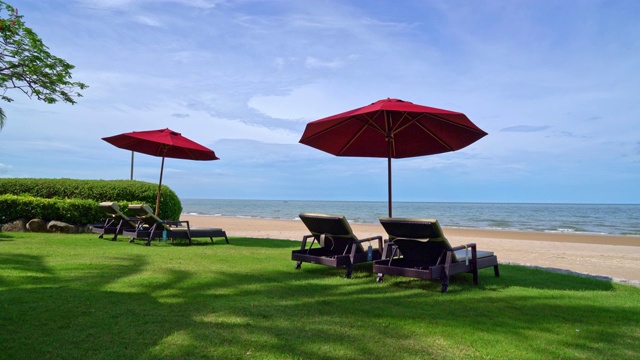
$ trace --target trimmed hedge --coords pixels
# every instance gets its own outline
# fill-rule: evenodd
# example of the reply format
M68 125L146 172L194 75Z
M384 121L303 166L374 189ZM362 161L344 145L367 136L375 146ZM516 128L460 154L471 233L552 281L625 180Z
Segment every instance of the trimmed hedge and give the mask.
M58 220L73 224L89 224L99 222L104 218L104 213L96 206L103 201L113 201L118 203L123 210L131 203L146 203L154 209L157 195L157 184L147 182L127 180L92 180L58 179L6 178L0 180L0 223L4 223L19 219L40 218L44 220ZM181 203L175 192L163 184L159 215L161 219L178 220L182 211Z
M41 219L47 221L57 220L72 224L90 224L99 222L104 216L104 212L98 207L96 201L91 200L69 199L46 199L27 196L8 195L0 195L0 206L3 208L0 211L0 223L7 223L19 219Z

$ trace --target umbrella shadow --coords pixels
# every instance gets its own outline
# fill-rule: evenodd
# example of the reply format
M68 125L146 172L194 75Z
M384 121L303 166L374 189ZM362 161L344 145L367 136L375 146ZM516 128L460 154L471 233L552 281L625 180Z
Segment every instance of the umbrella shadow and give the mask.
M448 293L454 293L478 290L483 291L495 291L515 287L545 290L580 291L610 291L614 289L612 278L604 277L587 277L582 274L566 272L557 272L546 269L529 267L517 265L508 265L500 264L500 277L495 277L491 268L479 270L479 285L473 285L473 278L471 274L456 274L450 278ZM439 292L442 284L436 280L429 281L420 279L385 276L385 284L390 280L390 286L409 289L420 289L431 292Z

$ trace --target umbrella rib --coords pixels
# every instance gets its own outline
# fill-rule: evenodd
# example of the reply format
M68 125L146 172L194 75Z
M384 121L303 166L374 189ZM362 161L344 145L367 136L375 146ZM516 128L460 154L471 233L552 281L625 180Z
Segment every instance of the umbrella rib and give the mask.
M356 115L346 118L335 124L321 131L319 131L304 139L306 141L310 140L327 132L331 131L340 126L352 120L363 122L365 126L369 126L383 133L385 132L380 128L373 122L369 116L363 115L359 115L366 117L367 121L366 123L359 119L357 114Z
M401 127L394 129L394 133L402 130L406 127L410 125L418 120L422 117L428 116L455 126L459 127L478 133L485 133L484 131L473 127L470 127L466 125L460 124L454 121L449 120L440 116L429 113L420 113L417 117L413 118L408 122ZM403 117L396 123L400 124L404 118L408 117L408 113L403 111Z
M450 151L454 149L446 143L427 128L424 125L417 121L422 117L429 114L421 113L418 117L413 118L400 128L394 129L394 134L402 130L413 123L414 123L420 128L424 131L430 136L436 140ZM399 125L404 118L408 117L408 113L403 111L403 115L398 123ZM440 120L445 120L444 118Z
M445 147L450 150L454 149L450 146L421 123L417 121L421 118L428 116L440 121L478 133L485 133L484 131L473 128L447 119L433 114L427 113L420 113L417 117L413 118L401 127L397 128L397 126L393 131L394 134L402 130L413 123L414 123L424 131L430 136L435 139ZM408 112L403 112L403 115L400 120L396 123L399 124L408 116Z
M486 132L480 129L457 123L457 122L449 120L443 117L436 115L428 113L425 113L424 116L427 116L432 117L436 119L450 124L459 127L478 133L486 134Z
M366 114L361 116L367 119L366 123L357 117L352 118L360 122L364 125L360 129L340 150L339 154L341 154L348 149L351 145L366 128L369 127L383 134L387 133L379 127L376 123L371 120L376 117L374 116L370 117Z
M436 140L446 148L451 151L454 149L450 146L439 137L435 135L435 134L418 122L417 125L419 127L433 138Z
M362 132L366 129L368 125L367 124L363 124L363 125L357 133L342 147L338 153L339 154L341 154L348 149L351 145Z
M310 140L327 132L331 131L336 128L351 120L352 119L351 117L343 120L321 131L314 133L310 136L304 139L306 141Z

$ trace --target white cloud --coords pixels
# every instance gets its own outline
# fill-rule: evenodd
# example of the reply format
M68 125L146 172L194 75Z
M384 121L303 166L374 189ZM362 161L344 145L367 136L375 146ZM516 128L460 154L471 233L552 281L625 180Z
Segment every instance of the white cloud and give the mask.
M4 176L7 174L8 174L12 167L11 165L7 165L7 164L0 163L0 176Z
M157 19L150 16L140 15L138 15L134 17L135 21L136 21L144 25L146 25L154 27L161 27L163 24Z
M309 68L324 68L335 69L343 67L347 64L346 63L359 57L356 55L351 55L345 59L334 59L329 61L321 60L315 57L308 56L305 61L305 65Z

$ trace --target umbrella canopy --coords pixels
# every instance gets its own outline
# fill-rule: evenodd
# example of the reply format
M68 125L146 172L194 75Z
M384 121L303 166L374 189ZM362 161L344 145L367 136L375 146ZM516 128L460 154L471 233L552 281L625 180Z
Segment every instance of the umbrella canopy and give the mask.
M472 123L463 113L419 105L397 99L384 99L365 106L308 123L299 142L337 156L370 157L388 158L388 178L389 218L392 214L391 159L412 157L442 153L462 149L488 134Z
M213 150L203 146L183 136L177 132L167 128L155 130L129 132L101 139L117 147L158 157L162 157L162 161L155 212L157 216L159 207L164 163L165 157L182 159L207 161L210 160L218 160Z

